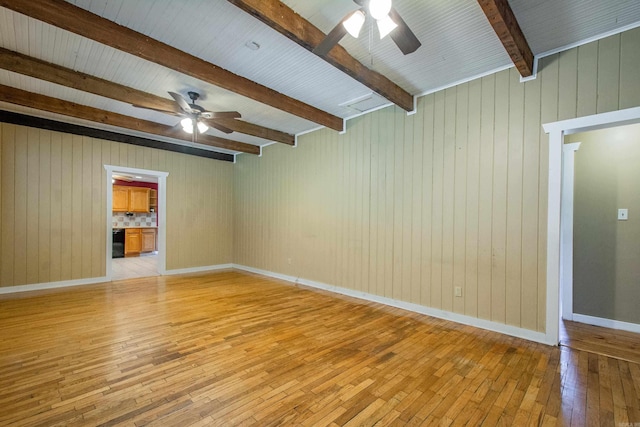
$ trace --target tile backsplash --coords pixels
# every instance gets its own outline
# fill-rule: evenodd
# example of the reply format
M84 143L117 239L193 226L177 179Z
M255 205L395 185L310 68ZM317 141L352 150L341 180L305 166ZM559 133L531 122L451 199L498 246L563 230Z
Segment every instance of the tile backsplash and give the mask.
M157 213L153 212L149 213L134 213L133 216L128 216L121 212L113 212L113 228L138 227L157 227Z

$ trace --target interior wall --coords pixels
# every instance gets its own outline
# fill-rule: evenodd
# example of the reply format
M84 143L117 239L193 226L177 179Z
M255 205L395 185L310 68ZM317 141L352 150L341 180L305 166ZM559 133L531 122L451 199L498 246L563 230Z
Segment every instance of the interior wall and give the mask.
M640 313L636 304L640 299L640 231L640 139L640 124L569 135L564 140L568 142L581 142L580 148L575 154L574 211L573 312L581 314L608 319L640 324ZM629 212L628 221L617 221L618 208L627 208Z
M2 123L0 131L0 287L102 277L106 275L106 177L105 164L170 172L167 181L167 270L230 263L232 259L232 208L233 164L155 149Z
M348 121L348 133L341 135L326 129L299 137L297 149L277 144L264 148L262 158L240 155L234 171L235 263L542 332L545 328L548 141L541 124L640 105L640 86L637 82L637 71L640 67L640 28L541 59L537 79L522 84L514 68L419 98L417 114L409 116L395 106ZM462 297L453 297L456 286L462 289Z

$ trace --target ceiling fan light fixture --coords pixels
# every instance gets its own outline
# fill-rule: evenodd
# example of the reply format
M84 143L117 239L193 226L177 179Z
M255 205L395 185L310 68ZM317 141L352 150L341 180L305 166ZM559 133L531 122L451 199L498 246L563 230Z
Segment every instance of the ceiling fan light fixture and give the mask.
M391 18L391 17L387 15L383 18L377 20L377 24L380 35L380 39L382 39L386 36L398 26Z
M189 118L185 118L180 121L182 128L185 132L189 134L193 134L194 128L193 123L193 119Z
M372 17L378 21L387 17L391 9L392 5L392 0L369 0L369 11Z
M362 10L357 10L347 19L343 23L343 25L350 35L354 37L354 38L358 38L360 32L365 21L365 15Z
M197 126L198 130L200 134L205 133L209 128L206 124L200 121L198 121Z

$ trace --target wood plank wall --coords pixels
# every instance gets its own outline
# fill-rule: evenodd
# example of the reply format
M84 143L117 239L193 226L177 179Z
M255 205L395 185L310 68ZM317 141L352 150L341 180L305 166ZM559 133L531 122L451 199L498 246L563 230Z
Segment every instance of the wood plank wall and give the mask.
M167 218L159 218L167 223L167 269L174 269L230 263L232 255L233 201L233 179L231 163L86 137L7 124L0 125L0 287L100 277L106 275L106 174L104 164L170 172L167 181Z
M542 59L538 79L522 84L514 68L420 98L416 115L408 116L398 108L388 108L349 121L345 136L325 129L300 137L297 149L275 144L266 148L261 158L241 155L235 168L235 216L234 263L414 303L537 331L545 330L546 272L546 236L548 139L540 126L544 123L640 105L640 28ZM462 287L462 297L454 297L454 288Z

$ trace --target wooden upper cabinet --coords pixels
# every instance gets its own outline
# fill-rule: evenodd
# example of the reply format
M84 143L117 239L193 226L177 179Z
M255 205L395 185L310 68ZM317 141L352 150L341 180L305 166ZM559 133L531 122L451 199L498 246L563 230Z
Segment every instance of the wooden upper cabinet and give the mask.
M149 198L149 207L150 211L155 212L157 211L157 206L158 201L157 194L157 190L153 189L150 189Z
M140 213L145 212L149 212L149 200L150 188L130 187L129 190L129 212L136 212Z
M129 192L128 187L113 185L113 202L112 211L117 212L127 212L129 205Z
M148 188L136 187L121 186L113 185L113 201L112 212L127 212L146 213L150 212L150 193L151 189Z

